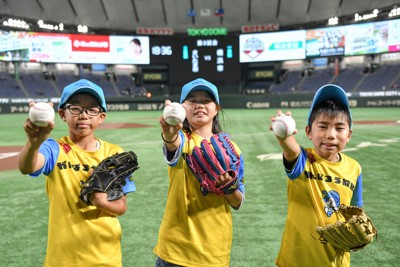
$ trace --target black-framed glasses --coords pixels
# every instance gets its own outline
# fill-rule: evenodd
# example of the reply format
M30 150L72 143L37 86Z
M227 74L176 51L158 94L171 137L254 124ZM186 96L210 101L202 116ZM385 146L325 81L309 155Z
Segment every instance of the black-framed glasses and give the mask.
M67 105L66 108L67 109L69 110L71 114L75 115L79 115L85 111L89 116L96 116L102 112L102 108L98 106L83 107L79 105Z

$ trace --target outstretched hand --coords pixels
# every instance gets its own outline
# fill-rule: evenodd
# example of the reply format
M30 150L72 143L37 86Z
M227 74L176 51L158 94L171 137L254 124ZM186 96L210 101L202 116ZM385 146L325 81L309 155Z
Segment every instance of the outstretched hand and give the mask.
M166 122L162 114L159 119L159 121L164 139L168 141L170 141L174 140L179 130L183 129L183 125L184 124L180 123L176 125L171 125ZM165 99L165 106L167 106L171 104L171 101L167 99L166 101Z
M27 138L31 144L36 145L34 144L39 145L45 141L49 136L51 131L53 130L55 126L55 122L50 122L47 126L43 127L36 126L29 118L27 118L23 125ZM32 101L30 102L29 103L29 107L33 106L36 102ZM49 104L53 106L53 103L49 102Z
M277 112L275 116L271 116L271 121L269 125L269 129L270 131L274 130L272 128L273 121L274 123L277 119L277 117L281 116L285 113L282 112L282 110L277 110ZM287 116L292 116L292 113L289 111L288 111L284 114ZM297 129L295 129L293 133L293 135L297 134Z

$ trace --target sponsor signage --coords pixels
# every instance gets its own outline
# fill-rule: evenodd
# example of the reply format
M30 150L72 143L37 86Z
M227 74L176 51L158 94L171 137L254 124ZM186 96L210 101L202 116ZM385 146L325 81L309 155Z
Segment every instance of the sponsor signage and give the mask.
M167 72L157 71L145 71L147 72L143 72L142 77L143 82L168 82L168 74Z
M227 28L204 28L200 29L190 28L191 29L187 29L188 36L210 36L227 35L228 33L228 32Z
M305 59L305 30L297 30L299 31L265 33L253 34L243 34L239 36L239 55L241 63L252 62L275 61L284 60Z
M251 80L273 80L274 76L274 70L272 69L250 69L248 72L248 79Z
M12 32L0 31L0 60L61 63L124 64L150 64L149 36L128 36L106 35L72 34L33 32Z
M174 33L174 29L172 28L150 28L138 27L136 28L136 32L137 34L148 35L173 35Z
M279 30L279 24L260 24L256 25L243 25L241 29L242 33L262 32L275 31Z

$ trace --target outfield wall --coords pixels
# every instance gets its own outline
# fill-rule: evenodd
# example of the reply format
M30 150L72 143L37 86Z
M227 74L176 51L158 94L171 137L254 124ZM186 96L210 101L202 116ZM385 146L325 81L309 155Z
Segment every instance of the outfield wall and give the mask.
M273 94L251 95L220 95L222 107L225 109L265 109L269 108L278 109L305 108L310 107L314 94L302 93L304 94ZM365 92L349 93L348 96L351 107L400 107L400 91L383 91L381 92ZM107 98L107 107L109 111L149 110L162 110L164 106L164 101L167 97L153 97L149 98L141 97L115 97L111 98ZM49 102L50 101L58 105L59 98L37 98L33 99L23 98L0 98L0 114L21 113L27 113L29 109L28 104L29 100ZM173 101L179 101L179 95L169 97Z

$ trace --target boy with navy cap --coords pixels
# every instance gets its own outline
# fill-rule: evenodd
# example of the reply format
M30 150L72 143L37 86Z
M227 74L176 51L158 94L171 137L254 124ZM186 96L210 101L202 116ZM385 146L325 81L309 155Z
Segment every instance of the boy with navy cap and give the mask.
M91 169L96 166L107 157L123 151L120 146L103 141L95 136L95 130L105 121L107 108L102 88L90 81L83 79L70 84L64 88L59 104L58 114L63 121L67 123L69 134L59 139L48 138L54 127L54 121L46 127L37 127L28 118L23 125L27 137L27 141L19 156L18 162L21 173L36 177L42 174L46 176L46 186L49 202L48 243L44 266L122 266L121 237L121 227L117 217L125 213L127 209L126 196L114 201L108 201L104 192L94 192L88 197L93 205L87 206L79 197L81 186L81 181L85 181L91 174ZM125 194L135 191L135 184L127 177L123 190Z
M275 262L277 266L350 266L350 252L339 256L331 244L322 244L313 236L318 236L315 231L315 227L334 223L339 220L345 220L336 212L340 204L352 205L361 207L363 203L362 194L362 174L361 167L358 162L341 152L350 140L352 132L352 117L346 93L341 87L333 84L323 85L316 93L308 114L305 133L314 146L306 149L298 144L294 135L284 138L276 137L283 152L283 163L288 180L287 186L288 212L280 250ZM277 116L281 115L283 111L278 111ZM285 115L292 115L288 111Z

